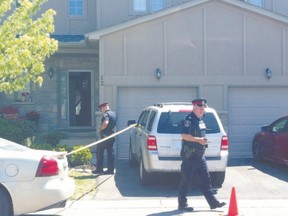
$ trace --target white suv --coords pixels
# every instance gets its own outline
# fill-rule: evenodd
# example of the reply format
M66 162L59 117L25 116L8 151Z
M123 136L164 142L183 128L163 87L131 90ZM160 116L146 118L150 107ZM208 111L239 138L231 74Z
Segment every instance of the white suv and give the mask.
M181 145L181 137L182 123L186 115L192 111L193 105L190 103L182 103L177 102L173 103L163 103L148 107L144 109L140 116L136 126L131 131L130 135L129 158L130 165L140 164L139 172L140 182L143 185L150 184L152 175L156 173L180 172L181 159L180 155ZM206 150L205 155L211 177L212 185L215 187L221 187L225 178L225 174L228 158L228 139L221 122L215 110L209 107L205 108L206 115L203 119L207 127L206 136L210 141ZM128 121L128 125L135 123L135 120Z

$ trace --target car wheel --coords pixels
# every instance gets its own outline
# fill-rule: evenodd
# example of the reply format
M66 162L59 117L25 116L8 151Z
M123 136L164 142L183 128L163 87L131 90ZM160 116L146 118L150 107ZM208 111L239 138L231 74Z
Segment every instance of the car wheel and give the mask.
M151 180L151 174L146 171L144 165L142 158L140 159L139 174L140 184L144 186L146 186L150 184Z
M252 146L252 150L253 158L255 161L262 161L262 151L260 143L256 141L254 141Z
M12 206L13 206L9 195L8 194L5 190L0 188L0 202L1 216L13 216L13 210Z
M211 181L212 186L218 188L222 187L223 182L224 184L225 176L225 171L223 172L214 172L210 173Z
M134 155L133 156L132 147L130 143L129 148L129 164L132 168L133 167L137 166L137 161Z

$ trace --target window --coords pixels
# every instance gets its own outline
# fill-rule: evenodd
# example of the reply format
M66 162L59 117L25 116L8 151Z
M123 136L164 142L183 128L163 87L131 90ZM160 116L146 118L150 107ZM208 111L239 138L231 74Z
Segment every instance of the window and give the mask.
M149 12L155 12L163 9L164 7L164 0L133 0L133 13L136 14L143 14Z
M69 0L69 15L72 16L83 16L83 0Z
M136 12L146 12L147 10L146 0L134 0L133 3L133 10Z
M32 102L31 86L31 84L29 81L28 85L27 83L25 89L14 94L14 102Z
M160 117L158 126L157 131L159 133L163 133L178 134L182 133L183 127L183 121L185 117L190 112L163 112ZM205 118L204 116L203 120L206 126L206 133L208 134L217 133L221 132L217 121L213 113L206 113Z
M139 118L138 123L138 124L143 130L146 126L149 114L150 111L149 110L145 110L145 112L144 110Z
M287 119L282 119L284 120L281 120L276 123L275 124L272 128L272 131L275 132L284 133L288 132L288 123Z
M163 9L164 7L164 0L150 0L150 10L151 12L155 12Z
M152 129L152 127L156 114L156 112L155 111L151 111L151 112L148 124L147 129L149 131L153 130Z
M263 0L246 0L246 2L247 2L254 5L261 7L264 7L263 2Z

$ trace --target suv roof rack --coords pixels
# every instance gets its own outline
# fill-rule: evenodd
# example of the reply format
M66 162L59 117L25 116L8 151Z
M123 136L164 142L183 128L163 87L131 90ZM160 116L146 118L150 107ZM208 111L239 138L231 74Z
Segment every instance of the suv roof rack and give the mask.
M192 103L190 102L167 102L163 103L158 103L153 105L159 107L164 107L166 105L192 105Z

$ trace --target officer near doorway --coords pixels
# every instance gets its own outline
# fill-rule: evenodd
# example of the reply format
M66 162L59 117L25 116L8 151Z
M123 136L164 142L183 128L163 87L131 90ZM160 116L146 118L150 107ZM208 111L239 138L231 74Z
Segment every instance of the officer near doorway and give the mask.
M187 196L191 180L195 177L196 174L200 174L199 175L201 182L200 188L203 194L211 209L223 207L227 203L223 202L219 202L217 198L213 194L210 177L207 166L206 160L204 156L205 150L207 146L207 139L205 138L206 132L206 127L204 122L202 119L205 113L205 107L207 107L207 103L206 99L196 99L192 101L193 107L192 112L185 117L183 124L183 131L181 135L182 141L182 148L180 153L182 158L181 171L181 178L179 187L178 202L178 209L185 211L193 211L194 209L188 205L187 200Z
M115 159L113 146L115 142L115 137L113 137L103 142L98 144L96 150L96 170L93 171L94 174L103 174L101 173L110 174L114 174L114 161ZM103 103L98 106L100 111L102 112L103 116L101 120L101 125L99 130L101 139L102 139L111 135L116 132L115 131L115 130L117 118L116 114L112 111L110 110L109 105L108 103ZM107 152L107 170L103 173L104 153L105 149Z

